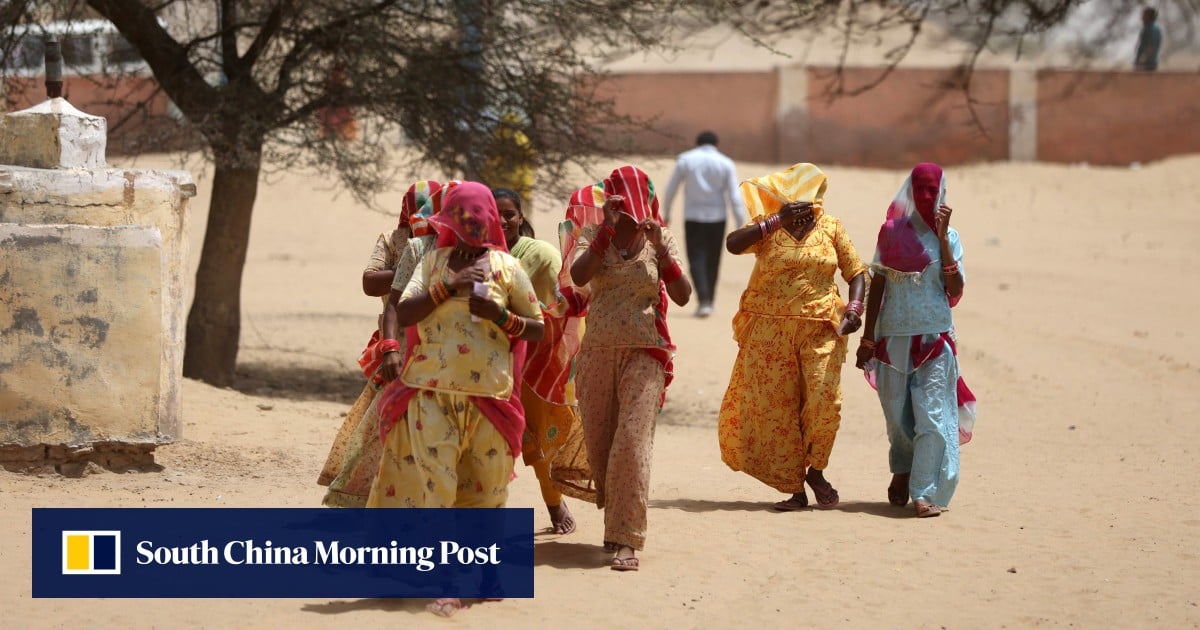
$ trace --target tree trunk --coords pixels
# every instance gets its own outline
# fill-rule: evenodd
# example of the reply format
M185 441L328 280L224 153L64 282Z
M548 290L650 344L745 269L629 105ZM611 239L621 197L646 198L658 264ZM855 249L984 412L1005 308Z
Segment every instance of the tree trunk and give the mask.
M249 159L244 149L236 154L229 152L214 152L215 169L209 213L196 282L194 299L187 322L183 375L217 386L230 386L234 380L240 330L240 295L243 270L247 252L252 213L256 197L261 164L261 144L251 150Z

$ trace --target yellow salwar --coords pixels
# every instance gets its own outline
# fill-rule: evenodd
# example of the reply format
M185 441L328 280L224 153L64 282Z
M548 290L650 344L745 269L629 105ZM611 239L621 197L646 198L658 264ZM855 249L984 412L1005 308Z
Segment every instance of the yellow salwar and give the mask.
M732 325L739 352L719 414L718 435L723 461L734 471L743 471L783 493L796 494L804 491L806 468L826 469L840 422L840 374L847 350L846 338L836 335L845 308L834 279L838 270L847 283L867 270L839 221L823 212L820 202L826 187L825 176L813 165L801 164L781 173L743 183L742 191L753 221L778 210L784 201L803 200L815 202L815 224L802 241L781 228L745 251L756 254L756 264Z
M366 507L503 507L507 497L507 485L512 475L514 454L505 438L469 397L478 396L508 399L514 384L512 356L507 335L491 320L472 321L467 298L455 294L416 325L419 340L400 377L405 385L421 390L409 400L406 414L387 433L377 474ZM517 315L541 320L538 302L529 280L518 261L507 253L490 250L487 296ZM440 248L427 254L403 293L403 300L423 292L427 286L446 275L452 248Z
M414 396L409 403L406 420L399 422L388 432L379 469L366 504L368 508L389 507L420 508L495 508L504 506L508 495L507 486L512 474L514 459L506 441L492 423L466 395L425 391Z

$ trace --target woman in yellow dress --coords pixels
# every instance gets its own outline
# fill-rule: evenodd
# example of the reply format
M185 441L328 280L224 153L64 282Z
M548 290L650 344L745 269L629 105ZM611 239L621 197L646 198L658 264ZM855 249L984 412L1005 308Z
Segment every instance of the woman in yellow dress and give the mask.
M366 506L375 507L504 507L514 459L520 452L525 417L518 398L525 342L541 339L543 328L537 298L519 262L507 253L492 191L478 182L464 182L449 189L441 203L442 210L430 218L439 233L439 247L426 255L398 302L385 312L384 339L395 339L400 328L407 328L406 358L401 362L398 352L389 352L381 370L390 383L382 394L378 405L384 453Z
M741 193L749 211L750 223L727 236L727 250L734 254L753 253L757 261L732 324L739 351L719 415L719 440L723 461L734 471L743 471L790 497L774 505L776 510L789 511L808 508L805 482L814 490L819 508L834 508L839 502L838 493L824 475L840 421L840 374L847 350L847 335L860 328L867 270L839 221L823 211L823 198L827 185L826 176L813 164L798 164L782 172L741 183ZM850 304L843 304L834 278L838 270L849 285Z

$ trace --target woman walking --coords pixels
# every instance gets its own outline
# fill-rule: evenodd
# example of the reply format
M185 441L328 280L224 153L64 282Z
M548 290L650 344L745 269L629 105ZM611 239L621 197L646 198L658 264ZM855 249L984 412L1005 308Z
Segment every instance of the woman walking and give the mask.
M728 235L727 248L732 254L753 253L757 261L732 324L739 351L719 415L718 437L723 461L734 471L743 471L790 497L773 505L779 512L800 510L809 506L805 483L813 488L819 508L834 508L840 500L837 491L824 475L840 422L841 395L840 376L847 350L846 336L861 326L866 270L840 222L824 211L823 197L827 187L826 176L813 164L798 164L782 172L744 182L740 188L752 222ZM843 303L834 279L839 271L849 286L849 304Z
M660 220L658 200L647 174L634 166L624 166L613 171L603 183L576 193L574 201L599 205L602 213L575 213L591 220L569 236L564 256L570 261L571 299L586 300L588 326L575 366L587 452L597 485L597 505L605 509L605 546L615 552L610 567L623 572L640 568L636 551L643 549L646 540L649 479L655 422L671 377L674 349L666 323L667 298L681 306L688 303L692 289L681 269L676 241Z
M918 163L889 207L877 241L864 333L857 352L857 366L867 370L868 381L877 388L886 421L890 445L889 462L893 477L888 489L889 502L902 507L912 498L917 517L936 517L948 506L959 479L959 444L969 441L974 421L974 397L960 378L951 308L961 299L964 286L963 250L957 231L949 226L952 209L945 204L946 182L942 169L934 163Z

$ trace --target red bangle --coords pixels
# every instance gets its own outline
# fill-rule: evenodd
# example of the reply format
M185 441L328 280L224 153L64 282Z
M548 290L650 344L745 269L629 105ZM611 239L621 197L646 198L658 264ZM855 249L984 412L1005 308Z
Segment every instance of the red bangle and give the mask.
M859 300L855 300L846 304L845 311L848 312L854 312L861 317L865 310L863 302Z
M384 339L379 342L377 347L380 354L385 354L389 352L399 352L400 348L398 340L394 339Z
M615 230L610 225L603 225L596 235L593 241L589 246L592 251L601 255L607 251L611 243L611 240L615 234Z
M670 265L665 268L660 267L660 275L663 282L669 284L682 277L683 273L678 263L671 259Z

